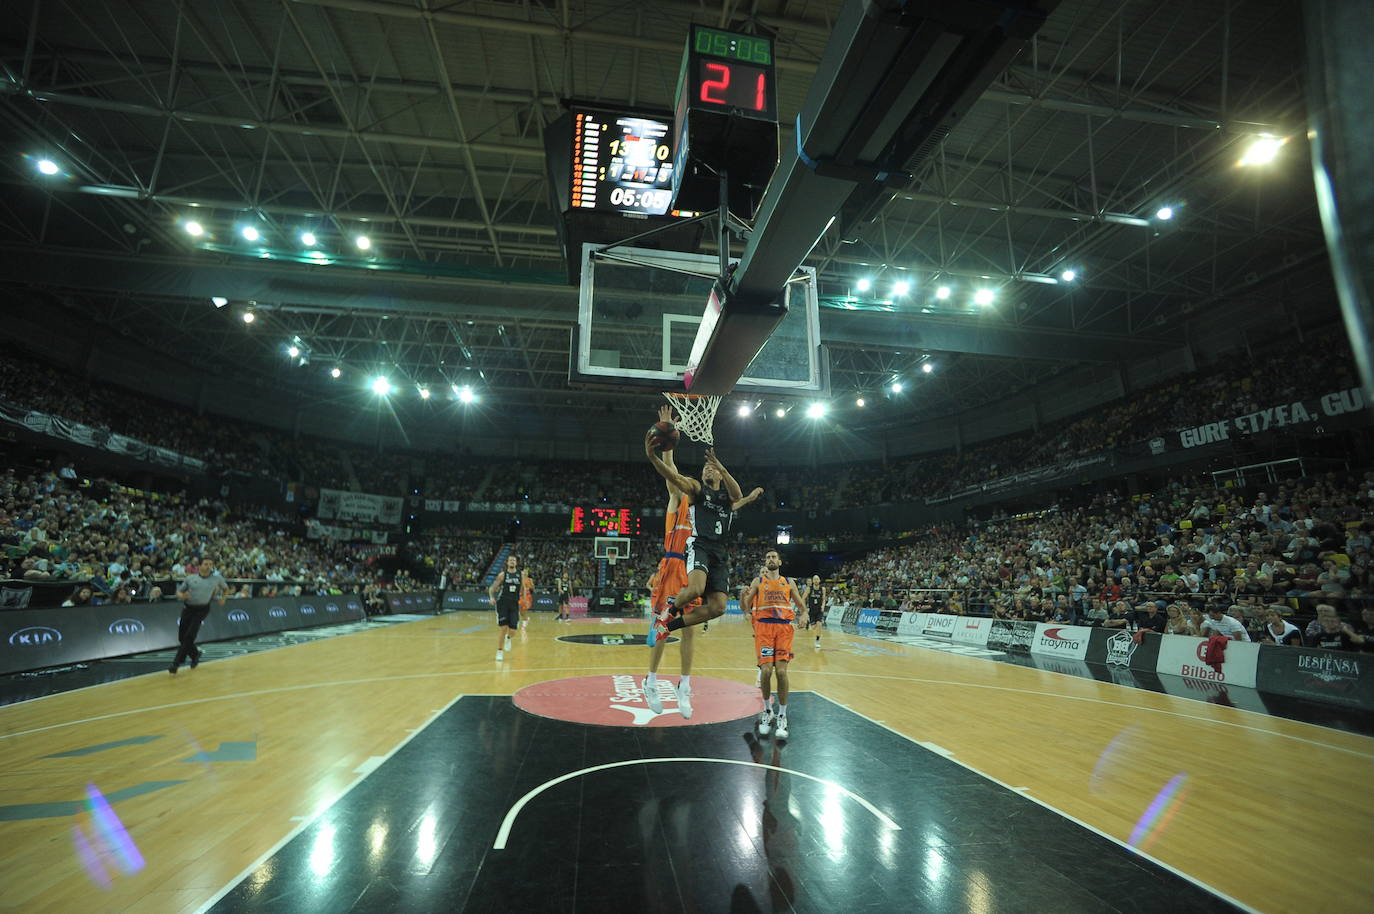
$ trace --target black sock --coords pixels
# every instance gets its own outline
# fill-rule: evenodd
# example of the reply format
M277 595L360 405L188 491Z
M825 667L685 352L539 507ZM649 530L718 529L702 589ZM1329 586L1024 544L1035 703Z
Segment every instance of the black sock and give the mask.
M666 627L669 632L680 630L685 627L684 619L680 616L677 616L669 621Z

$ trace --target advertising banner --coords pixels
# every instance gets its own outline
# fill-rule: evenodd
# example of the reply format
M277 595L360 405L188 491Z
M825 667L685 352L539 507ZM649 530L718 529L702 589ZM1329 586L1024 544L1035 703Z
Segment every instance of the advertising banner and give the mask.
M1132 633L1121 630L1093 628L1087 658L1088 662L1101 664L1117 669L1126 669L1155 673L1162 636L1152 632L1144 633L1138 643Z
M1063 657L1081 661L1086 658L1093 628L1089 627L1056 625L1047 623L1036 623L1030 650L1032 654Z
M1156 668L1158 673L1252 688L1256 687L1256 672L1260 645L1252 642L1230 641L1226 646L1224 662L1216 669L1205 662L1207 639L1178 635L1163 635Z
M6 611L0 614L0 673L9 673L176 647L181 604L175 600L149 603ZM201 643L366 618L359 597L352 596L294 597L229 600L223 607L213 603L198 638Z
M960 617L953 615L925 614L925 625L921 634L934 637L950 638Z
M897 633L902 636L915 636L921 634L925 625L926 613L903 612L899 621Z
M1261 644L1257 669L1257 685L1260 690L1282 695L1311 699L1345 706L1374 710L1374 658L1349 652L1267 644Z
M442 600L442 611L469 610L493 610L487 591L481 590L445 590ZM411 594L386 594L390 606L392 597L415 598L411 603L400 602L400 608L393 608L392 612L414 612L421 613L438 611L431 591ZM532 610L557 612L557 595L553 591L535 590ZM588 597L573 597L569 604L580 602L582 614L588 612ZM610 603L615 604L615 597L609 596Z
M434 613L438 611L435 594L431 591L404 593L384 593L383 596L391 613Z
M899 611L883 610L880 613L876 626L877 630L882 633L889 634L894 634L897 632L902 615Z
M1251 413L1211 422L1201 426L1179 430L1177 434L1177 444L1184 449L1232 439L1232 433L1251 435L1282 427L1311 424L1326 418L1332 418L1349 413L1357 413L1365 408L1363 393L1358 386L1348 389L1330 392L1308 400L1279 404Z
M986 646L991 649L1012 652L1029 653L1031 644L1036 632L1037 623L997 619L991 619Z
M845 608L841 618L842 625L852 625L857 623L861 609L859 607L849 606Z
M986 617L956 617L958 621L951 635L951 639L957 643L982 647L986 646L993 619Z
M400 497L322 488L316 516L323 520L357 521L399 525L402 511L402 501Z
M826 611L825 618L825 622L827 626L838 626L842 624L844 614L847 608L845 605L836 605L831 607Z
M861 627L875 627L879 618L881 611L877 609L861 609L858 614L857 621L857 625Z

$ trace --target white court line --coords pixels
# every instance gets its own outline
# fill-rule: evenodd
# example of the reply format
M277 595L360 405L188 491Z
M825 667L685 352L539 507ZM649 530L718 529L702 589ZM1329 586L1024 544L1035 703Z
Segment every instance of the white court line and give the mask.
M293 817L293 821L299 818L298 824L276 843L195 910L195 914L204 914L279 850L295 837L323 816L336 804L364 780L377 767L395 754L437 719L444 712L464 696L458 694L440 711L435 713L416 730L405 737L383 756L373 757L380 760L378 765L359 775L330 800L319 805L317 811L305 817Z
M796 775L828 786L840 791L866 808L893 830L902 830L899 825L866 799L835 782L793 769L749 761L699 757L666 757L628 760L594 766L567 773L544 783L528 792L510 808L503 821L493 845L494 850L505 850L511 828L520 812L528 803L544 791L568 780L599 771L637 765L664 763L701 763L724 764L765 769Z
M353 773L366 775L377 769L386 759L386 756L373 756L365 760L356 767ZM405 732L414 734L417 730L406 730Z
M1177 868L1133 846L1098 828L1031 795L1025 787L1015 787L950 755L943 756L949 761L1052 812L1146 860L1250 914L1262 914L1259 910L1246 904ZM845 709L896 735L923 748L925 744L889 726L880 723L852 709ZM812 693L833 704L840 704L819 693Z

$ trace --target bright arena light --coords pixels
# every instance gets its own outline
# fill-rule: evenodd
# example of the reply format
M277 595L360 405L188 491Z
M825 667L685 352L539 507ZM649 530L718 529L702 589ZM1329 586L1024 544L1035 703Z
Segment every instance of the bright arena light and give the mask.
M307 247L314 247L317 242L317 236L312 232L306 231L301 234L300 240L303 245Z
M894 394L900 394L903 389L903 384L899 381L894 381L891 386L891 392Z
M856 284L856 289L860 292L866 292L871 289L872 283L869 278L860 278Z
M786 411L780 407L775 410L775 417L780 419L786 415Z
M250 225L241 227L240 233L245 240L252 242L260 240L261 236L259 230L255 227Z
M293 358L299 357L301 351L299 347L294 344L288 347L288 355Z
M431 392L429 388L425 387L420 387L418 392L421 399L428 400L431 396Z
M228 299L221 296L215 296L210 299L216 309L225 307L228 303Z
M388 379L384 376L377 376L371 383L371 388L373 392L380 396L385 396L389 394L391 390L391 385Z
M40 159L36 164L37 170L41 173L49 176L58 174L59 168L56 163L49 159Z
M243 323L250 324L255 321L256 317L255 313L250 310L243 312L242 317Z
M936 290L935 297L940 300L945 300L949 298L951 294L951 289L947 286L941 286Z
M857 407L862 408L866 405L866 400L862 397L858 397L855 402Z
M475 396L470 387L462 387L458 392L459 400L465 404L474 402Z
M748 417L751 413L750 406L742 404L737 409L737 415L741 417Z
M910 290L910 284L905 281L899 281L893 285L893 295L898 297L906 295Z
M928 374L932 372L934 368L932 363L927 362L922 364L922 371Z
M823 417L826 411L826 406L822 403L811 403L807 409L807 415L809 418L816 419Z
M355 244L358 249L365 251L371 249L371 242L369 236L361 235L355 238Z
M1061 274L1061 279L1065 282L1073 282L1077 277L1076 271L1072 269L1066 269Z
M986 306L992 304L995 296L994 292L990 289L979 289L975 294L974 302L981 306Z
M336 366L331 369L330 374L332 378L337 379L341 376L342 372L340 368Z
M1265 135L1256 138L1246 150L1243 156L1237 163L1241 166L1252 166L1268 164L1274 161L1285 141L1283 138Z
M183 228L188 234L194 237L201 237L204 233L204 228L199 222L192 220L184 223Z
M1169 220L1173 217L1174 213L1173 209L1168 206L1163 206L1157 210L1155 215L1158 220L1165 221Z

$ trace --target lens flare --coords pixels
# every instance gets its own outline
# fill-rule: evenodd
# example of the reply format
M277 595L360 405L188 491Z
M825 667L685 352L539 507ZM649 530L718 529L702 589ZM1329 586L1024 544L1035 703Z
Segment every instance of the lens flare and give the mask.
M1185 772L1180 772L1165 785L1153 799L1133 829L1128 843L1139 850L1146 851L1166 829L1182 805L1187 794L1189 775Z

